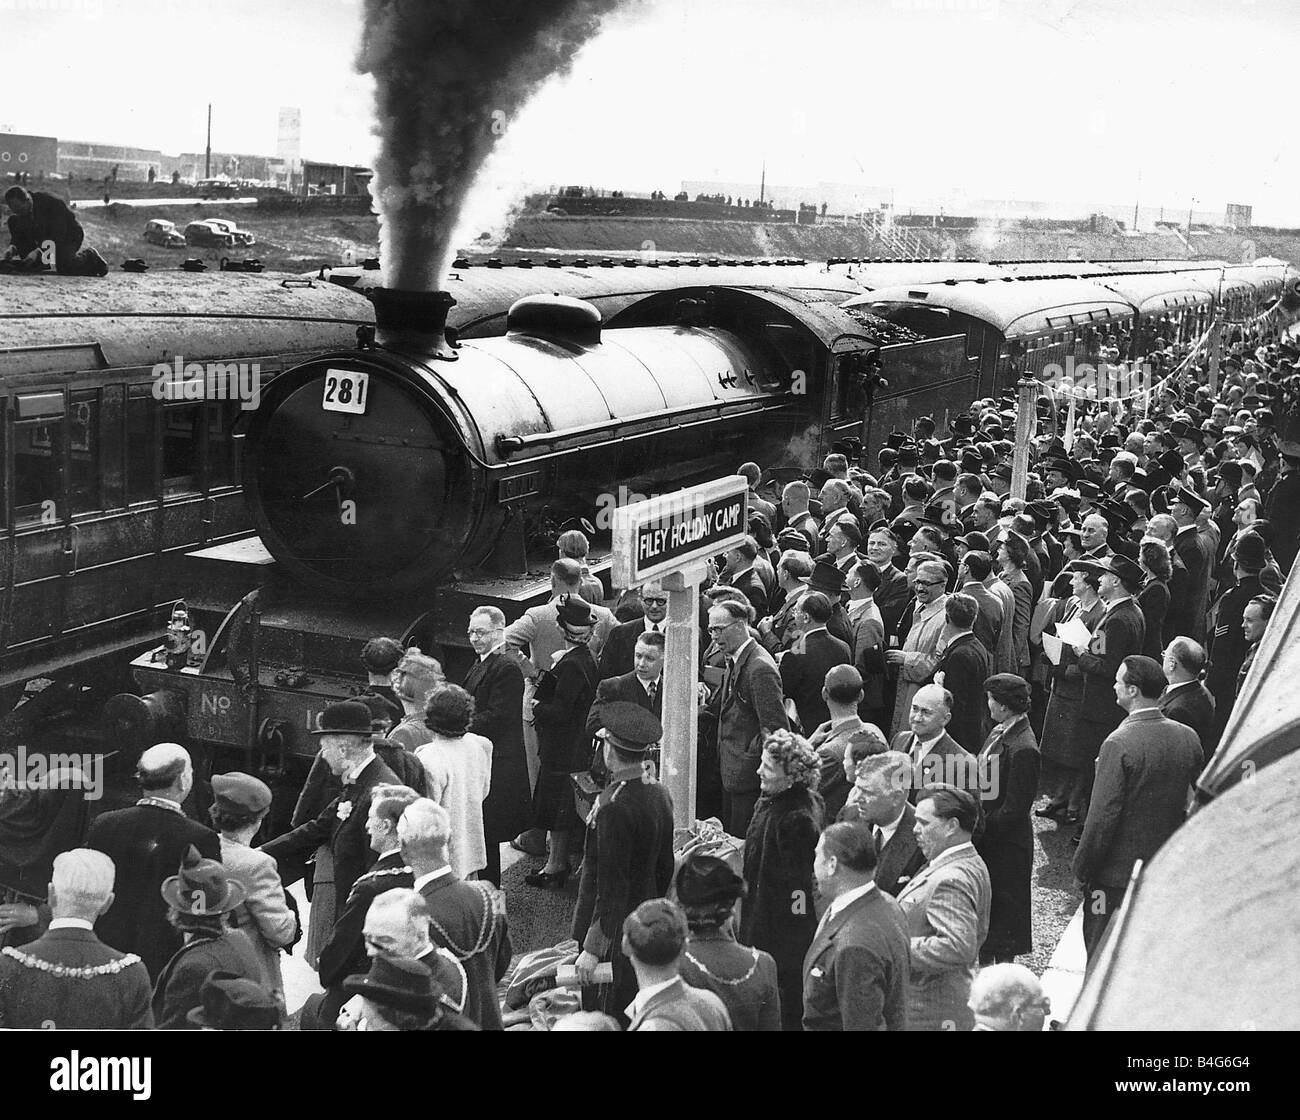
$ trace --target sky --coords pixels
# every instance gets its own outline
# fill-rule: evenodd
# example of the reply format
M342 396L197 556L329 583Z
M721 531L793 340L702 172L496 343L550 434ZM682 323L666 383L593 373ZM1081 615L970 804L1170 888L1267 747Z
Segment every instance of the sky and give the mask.
M1286 0L629 0L585 47L570 74L547 85L505 129L484 193L515 194L525 182L675 192L683 180L755 181L765 164L768 183L840 183L892 188L901 209L910 197L936 199L960 191L968 197L1130 203L1214 212L1230 201L1253 205L1255 224L1300 225L1300 156L1292 139L1300 6ZM213 102L213 148L274 155L277 111L282 104L301 108L304 156L368 164L374 152L370 80L352 69L361 28L361 0L0 0L0 42L6 45L6 89L0 129L179 151L202 151L207 103Z

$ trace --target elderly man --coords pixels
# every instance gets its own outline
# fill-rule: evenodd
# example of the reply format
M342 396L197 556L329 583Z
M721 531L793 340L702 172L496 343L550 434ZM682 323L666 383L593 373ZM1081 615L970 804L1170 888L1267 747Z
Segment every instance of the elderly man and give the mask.
M721 999L712 992L688 985L681 979L679 963L689 934L686 918L679 906L665 898L653 898L640 904L622 923L622 952L631 963L638 990L625 1010L630 1031L731 1031L730 1017Z
M191 846L210 859L219 860L222 851L218 834L186 817L182 805L192 790L194 777L190 756L180 745L165 743L150 748L141 755L135 774L144 796L132 807L100 814L90 825L85 845L109 856L117 870L114 901L97 925L103 942L122 952L138 954L154 980L181 945L181 937L166 919L167 910L159 892L164 879L173 875Z
M1108 544L1109 522L1101 513L1091 513L1084 518L1081 528L1081 541L1085 558L1102 559L1111 554Z
M512 950L503 898L497 890L484 882L463 882L454 876L448 860L451 820L445 809L428 798L420 798L405 809L397 825L401 851L414 876L413 887L428 903L433 944L448 950L465 970L467 979L466 1016L485 1030L501 1030L503 1024L495 989L511 960Z
M357 879L319 956L318 978L327 992L320 1012L321 1030L330 1028L344 1000L342 981L365 967L366 953L363 931L371 905L376 897L395 888L412 886L414 879L411 869L403 860L396 826L404 810L418 798L415 792L402 785L380 785L373 788L366 824L369 844L378 857L372 868Z
M874 881L879 859L872 833L862 825L839 822L829 825L819 837L813 865L819 892L829 903L803 961L803 1027L805 1031L901 1031L907 1029L908 940L905 921L897 903L880 889Z
M1187 570L1187 593L1181 600L1172 598L1167 614L1175 617L1171 624L1173 636L1185 636L1202 643L1205 637L1205 623L1215 550L1209 540L1198 532L1197 521L1201 514L1208 510L1208 503L1187 486L1182 486L1171 498L1171 513L1178 527L1172 546Z
M831 529L842 519L855 517L850 506L853 491L845 480L831 479L822 486L819 495L823 517L813 555L819 555L830 551L829 536Z
M635 704L612 702L600 711L604 742L602 753L609 780L588 818L582 870L572 932L582 949L576 963L579 974L588 977L602 960L613 963L614 981L607 993L605 1012L618 1015L635 993L635 977L619 947L619 933L628 914L643 900L667 894L674 868L672 845L672 801L663 785L644 781L643 761L649 749L662 738L662 726L654 714Z
M524 653L538 670L549 670L555 661L569 650L558 621L558 605L561 598L568 596L579 597L582 578L581 566L573 559L559 559L551 567L551 598L545 605L530 608L506 628L504 636L505 647L503 651L518 663ZM539 770L538 739L534 723L533 704L537 682L530 668L525 673L522 701L523 738L530 785L536 787ZM589 646L594 657L599 658L608 637L618 622L607 608L591 603L591 611L596 620ZM510 843L519 850L534 856L546 856L545 830L531 827Z
M668 596L661 584L649 582L641 590L641 600L645 612L643 616L618 625L611 631L600 656L600 675L602 680L632 672L635 646L642 634L655 633L666 634Z
M769 614L769 591L755 565L759 547L753 537L747 536L725 553L726 562L718 581L732 587L742 593L753 608L757 619Z
M0 958L0 1029L119 1030L152 1029L151 986L147 970L138 955L120 953L101 942L94 932L94 924L112 905L115 868L111 859L100 851L78 849L55 856L47 901L52 917L45 934L20 948L9 947Z
M864 758L856 764L854 787L840 816L842 820L860 823L870 828L878 856L875 880L880 889L895 897L925 862L914 832L915 812L908 797L912 784L912 760L900 751L888 751Z
M1083 934L1089 961L1095 956L1112 916L1122 900L1137 859L1148 862L1185 820L1188 795L1202 767L1201 744L1192 728L1164 717L1158 704L1167 682L1161 667L1153 659L1138 655L1125 657L1115 673L1113 691L1118 706L1126 713L1124 720L1103 742L1097 763L1093 794L1073 867L1076 883L1084 893Z
M357 700L329 705L321 717L321 727L310 732L320 740L319 752L334 775L342 780L341 792L314 818L261 846L261 851L276 860L282 883L291 885L303 876L307 861L323 843L329 845L333 858L337 898L346 899L358 877L374 862L375 855L368 842L365 830L372 790L380 784L401 784L395 774L375 754L370 727L370 710Z
M992 890L987 868L973 846L972 837L980 813L977 796L954 787L927 789L916 807L915 834L928 863L899 892L898 902L906 919L910 938L910 973L908 997L908 1030L971 1030L974 1020L967 1002L980 948L988 932Z
M724 600L716 603L708 612L708 633L727 658L723 680L707 702L718 721L718 745L723 794L723 823L730 835L744 837L760 791L757 769L763 739L769 731L788 729L780 675L771 655L757 643L748 630L753 610L745 603Z
M978 791L978 778L975 754L966 750L945 730L952 719L953 696L945 687L931 684L920 688L914 696L909 711L909 730L901 731L891 741L890 748L908 755L913 765L911 801L917 803L925 788L940 782Z
M898 673L898 683L891 732L895 735L904 726L916 691L931 679L939 659L938 646L945 624L947 570L942 562L926 560L916 565L916 574L913 583L915 597L912 621L901 649L891 649L885 653L885 663Z
M270 788L257 778L240 772L231 772L212 777L213 804L209 812L214 826L220 831L222 861L229 877L243 886L246 898L234 912L235 925L247 934L263 965L263 985L272 994L282 994L284 988L279 956L291 947L298 932L298 917L287 901L274 859L250 846L271 807L272 797Z
M1044 994L1040 981L1026 966L1013 963L1000 963L983 968L972 982L968 1002L975 1019L974 1031L988 1031L1041 1032L1047 1015L1050 1011L1050 1001Z
M781 505L785 520L786 527L795 529L804 535L808 542L808 549L810 553L817 548L818 542L819 526L809 509L810 495L808 484L800 479L787 484L782 491Z
M492 742L490 790L483 804L483 825L488 861L479 876L499 887L501 870L501 846L527 828L532 822L531 789L524 745L521 711L525 683L517 665L504 655L505 615L495 606L482 606L471 612L466 635L477 658L466 674L463 685L475 703L469 731Z
M1170 642L1164 650L1162 667L1169 683L1159 699L1159 709L1166 717L1189 727L1196 732L1202 748L1203 759L1207 764L1218 742L1215 732L1215 699L1200 678L1206 662L1205 650L1189 638L1179 637Z

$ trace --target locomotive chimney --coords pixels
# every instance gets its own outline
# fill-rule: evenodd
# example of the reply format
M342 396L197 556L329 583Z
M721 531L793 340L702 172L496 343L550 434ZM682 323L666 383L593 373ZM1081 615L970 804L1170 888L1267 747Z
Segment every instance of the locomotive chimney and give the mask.
M456 301L449 293L442 291L424 291L383 288L373 288L367 293L375 307L377 338L381 345L403 352L453 362L458 356L446 337L446 322L449 311Z

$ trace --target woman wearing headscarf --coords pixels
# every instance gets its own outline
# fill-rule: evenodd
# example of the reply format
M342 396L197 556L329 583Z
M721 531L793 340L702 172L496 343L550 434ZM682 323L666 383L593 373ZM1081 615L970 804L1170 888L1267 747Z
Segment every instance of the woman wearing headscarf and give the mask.
M680 963L680 975L687 984L714 992L726 1006L735 1031L781 1031L781 998L775 961L769 953L737 942L734 931L737 903L746 896L745 881L724 860L694 851L686 856L674 879L673 896L684 911L690 931Z
M1072 659L1067 664L1052 666L1049 698L1042 731L1042 759L1052 770L1047 784L1050 800L1036 815L1048 818L1060 816L1065 823L1077 823L1086 789L1086 775L1083 768L1092 764L1076 746L1083 694L1083 673ZM1055 618L1050 619L1044 631L1054 633L1055 625L1076 617L1093 632L1105 612L1105 603L1099 597L1100 568L1094 561L1078 560L1067 565L1072 595L1058 604Z
M1032 951L1031 877L1033 864L1033 832L1030 814L1039 781L1040 753L1028 719L1031 696L1030 684L1015 674L996 674L984 683L989 714L995 725L977 758L985 813L984 831L973 840L990 873L991 898L989 931L980 952L981 964L1013 961L1017 955Z
M569 775L591 763L591 739L584 727L594 698L599 677L598 666L589 646L597 619L587 603L577 596L564 596L557 601L557 621L565 642L545 680L540 682L532 700L534 724L538 740L539 773L534 794L534 827L550 831L549 855L543 870L525 876L527 885L545 888L564 886L570 872L568 857L572 835L583 823L578 817Z
M426 704L425 721L432 738L414 752L427 773L430 798L446 809L452 821L447 860L459 879L467 879L487 866L487 848L483 818L483 804L490 789L493 744L485 737L467 731L475 711L474 701L466 690L456 685L445 684L431 694Z
M782 1020L784 1030L800 1030L802 1017L802 964L816 930L813 861L825 809L816 789L820 770L819 756L801 736L779 729L765 738L759 770L761 792L745 837L743 867L748 893L741 910L740 942L771 953L775 960L781 992Z

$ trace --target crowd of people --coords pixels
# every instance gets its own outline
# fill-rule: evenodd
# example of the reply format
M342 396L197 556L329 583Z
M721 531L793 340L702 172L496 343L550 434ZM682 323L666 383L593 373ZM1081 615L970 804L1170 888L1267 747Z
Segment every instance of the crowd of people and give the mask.
M548 601L509 623L496 605L473 609L465 633L476 660L458 685L434 654L377 636L359 652L366 690L325 710L316 758L285 832L261 837L273 794L254 774L214 775L208 827L186 815L195 769L181 745L157 744L139 758L140 802L96 816L84 841L53 858L47 894L0 905L0 1026L252 1029L500 1029L516 1019L499 991L513 958L501 858L507 844L534 860L515 892L562 891L576 874L570 962L582 996L553 1029L710 1030L1041 1030L1049 1009L1038 980L1017 958L1034 950L1034 815L1069 833L1088 956L1094 957L1138 859L1149 860L1185 818L1191 787L1218 743L1300 544L1300 443L1277 432L1300 372L1300 350L1282 341L1250 347L1239 331L1212 392L1195 371L1140 402L1053 402L1040 398L1022 497L1013 497L1015 399L977 401L940 431L928 416L889 438L871 473L857 443L838 443L817 469L767 495L758 463L738 468L750 485L748 535L710 567L699 605L697 828L683 841L659 772L669 595L658 582L609 594L589 568L588 538L577 528L560 535ZM322 990L287 1018L279 956L302 939ZM54 817L38 795L5 794L0 828ZM307 877L312 889L307 930L287 888Z

